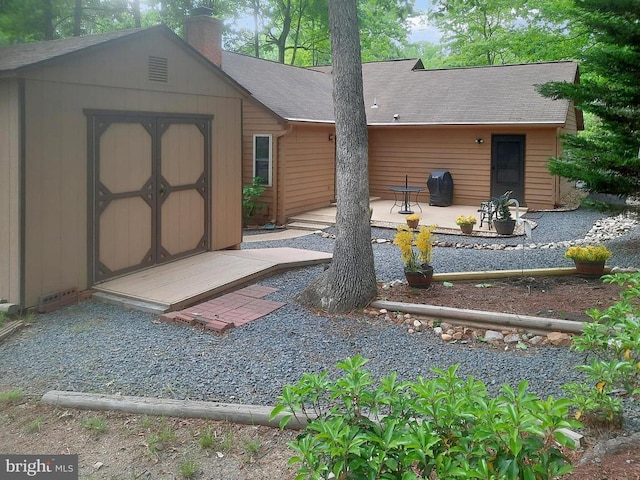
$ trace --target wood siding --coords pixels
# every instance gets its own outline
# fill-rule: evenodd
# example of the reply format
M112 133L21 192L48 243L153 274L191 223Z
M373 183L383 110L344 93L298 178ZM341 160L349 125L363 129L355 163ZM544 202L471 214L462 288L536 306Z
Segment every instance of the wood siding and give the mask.
M212 155L211 248L215 250L236 246L241 242L241 116L242 94L183 49L159 34L153 38L140 38L114 48L96 50L89 55L78 56L52 66L30 71L26 74L26 243L25 248L26 306L35 305L39 296L74 286L80 289L88 288L87 247L87 122L83 109L96 109L213 115L212 130ZM147 55L168 57L169 81L165 83L147 80Z
M20 139L19 130L20 124L18 82L14 80L2 80L0 84L0 230L0 299L4 299L11 303L20 303L20 183L19 165Z
M253 177L253 135L272 135L272 186L267 186L259 200L265 204L260 220L265 221L276 219L278 223L283 223L285 219L281 214L275 203L280 203L279 188L281 184L279 176L280 167L279 160L279 139L287 131L287 127L278 121L277 117L253 99L249 99L243 102L243 140L242 144L243 154L242 181L243 185L251 184Z
M285 218L306 211L328 206L335 200L335 141L329 137L334 134L334 126L310 125L295 125L290 133L281 139L279 173L282 180L281 195L284 209L283 214Z
M425 186L431 170L450 170L454 184L454 204L474 205L486 200L490 197L491 167L491 135L518 134L526 136L525 155L525 204L530 208L552 208L556 202L554 179L545 168L549 157L555 154L557 146L556 128L526 128L508 127L500 128L466 127L394 128L369 128L370 195L392 200L393 194L387 189L394 185L404 185L406 174L410 185ZM428 202L428 190L420 198ZM476 143L476 138L483 138L483 144Z

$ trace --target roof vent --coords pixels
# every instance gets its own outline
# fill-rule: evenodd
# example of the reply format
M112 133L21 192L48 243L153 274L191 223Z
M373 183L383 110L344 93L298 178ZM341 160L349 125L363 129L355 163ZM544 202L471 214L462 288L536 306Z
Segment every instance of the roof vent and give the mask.
M148 61L148 79L151 81L164 82L168 82L168 62L167 58L153 56L149 56Z

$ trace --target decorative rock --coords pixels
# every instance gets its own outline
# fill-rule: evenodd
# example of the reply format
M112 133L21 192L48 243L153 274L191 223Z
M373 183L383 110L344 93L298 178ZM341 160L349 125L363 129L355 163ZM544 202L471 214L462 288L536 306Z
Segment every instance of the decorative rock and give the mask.
M412 322L414 327L421 327L422 325L422 323L418 320L413 320L413 322Z
M495 331L491 330L487 330L485 333L484 338L487 342L499 341L503 340L504 336L502 333Z
M453 325L449 323L445 322L442 322L440 325L441 328L445 331L452 329Z
M571 345L572 336L568 334L561 332L550 332L547 336L547 338L552 345L557 346L567 346Z
M384 309L380 309L379 312L381 314L387 314L388 312L387 310L383 308Z
M544 337L537 335L528 340L528 343L534 346L535 346L541 343L544 339Z
M445 333L441 335L442 340L447 342L451 341L453 337L450 335Z
M505 343L516 343L520 341L521 339L520 335L516 333L514 334L510 334L505 336L503 340L504 340Z
M410 334L411 334L415 333L414 329L409 328L407 332Z
M463 333L461 332L455 332L452 337L455 340L461 340L463 337Z
M437 326L439 327L434 327L433 329L434 333L438 334L436 335L441 335L443 331L441 327Z

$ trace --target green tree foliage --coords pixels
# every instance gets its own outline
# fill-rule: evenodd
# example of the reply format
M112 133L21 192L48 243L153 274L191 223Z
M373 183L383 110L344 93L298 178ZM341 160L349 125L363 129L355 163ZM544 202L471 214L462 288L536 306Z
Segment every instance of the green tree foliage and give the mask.
M429 14L430 20L443 32L442 43L447 54L446 63L453 66L471 66L558 60L575 58L578 51L584 47L587 37L579 31L575 31L567 20L567 13L573 0L435 0Z
M245 7L254 17L254 31L245 30L231 34L228 44L232 50L253 55L259 50L261 57L273 59L283 63L303 66L327 64L331 63L327 0L245 0ZM409 30L407 19L413 12L414 0L358 0L358 13L363 62L401 57L401 50L406 44ZM256 37L260 44L257 50L255 46Z
M640 193L640 49L640 0L576 0L576 6L572 13L575 22L588 31L592 32L593 46L585 50L582 59L585 72L580 84L562 83L545 84L540 90L545 96L572 100L578 108L597 117L600 123L600 134L564 137L565 147L561 156L550 160L549 169L552 173L571 179L584 181L589 191L622 195L636 195Z
M66 37L105 32L125 28L130 28L142 25L142 20L140 0L3 0L0 4L0 43L22 43L57 39Z

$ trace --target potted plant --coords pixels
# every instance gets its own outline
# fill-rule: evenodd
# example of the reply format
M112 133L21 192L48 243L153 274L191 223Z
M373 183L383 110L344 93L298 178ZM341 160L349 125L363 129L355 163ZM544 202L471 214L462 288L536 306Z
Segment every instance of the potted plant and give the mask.
M590 276L601 276L604 272L605 261L611 257L611 251L604 246L600 245L586 245L584 246L573 246L566 250L565 257L573 260L578 274Z
M421 217L417 214L409 214L406 218L406 222L409 228L414 229L414 230L418 228L418 225Z
M475 216L469 216L461 215L456 218L456 223L464 234L471 234L473 230L474 226L477 222Z
M423 226L416 232L404 225L400 225L397 232L394 237L394 244L400 248L402 260L404 264L404 270L407 281L410 286L416 288L428 288L431 284L433 273L433 267L431 266L435 226Z
M493 221L494 228L499 235L509 235L513 234L516 221L512 217L511 212L509 208L511 191L508 191L498 197L494 197L491 202L494 204L495 216L496 217Z

